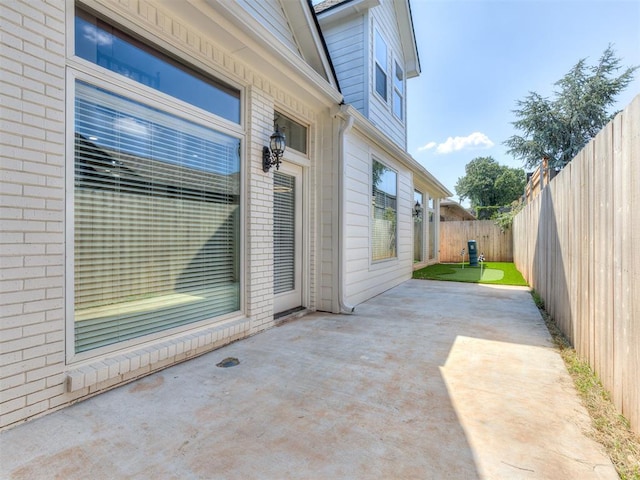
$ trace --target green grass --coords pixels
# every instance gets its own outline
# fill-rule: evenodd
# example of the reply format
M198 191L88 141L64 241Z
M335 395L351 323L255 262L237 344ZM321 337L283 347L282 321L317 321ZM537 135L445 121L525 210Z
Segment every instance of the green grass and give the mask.
M472 267L467 263L464 264L464 269L462 263L452 264L436 264L414 271L413 276L414 279L425 279L449 281L486 284L527 286L527 283L512 262L484 262L482 268L478 267Z

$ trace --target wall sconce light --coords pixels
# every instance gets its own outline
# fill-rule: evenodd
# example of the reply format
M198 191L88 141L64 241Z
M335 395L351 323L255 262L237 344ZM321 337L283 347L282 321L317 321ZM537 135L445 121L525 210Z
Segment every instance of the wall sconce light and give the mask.
M413 216L417 219L419 219L421 217L422 209L421 205L418 200L416 203L413 208Z
M278 125L276 123L274 132L270 138L270 143L269 147L265 146L263 148L263 170L266 174L274 165L278 171L284 151L286 147L286 137L279 129Z

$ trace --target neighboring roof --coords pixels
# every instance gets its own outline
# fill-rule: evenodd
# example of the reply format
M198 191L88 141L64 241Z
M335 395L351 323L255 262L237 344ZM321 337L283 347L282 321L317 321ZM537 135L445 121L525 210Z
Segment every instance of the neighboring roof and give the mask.
M412 78L418 76L421 71L419 56L416 41L411 9L409 0L393 0L392 4L394 8L397 20L405 64L405 73L407 78ZM375 7L380 5L380 0L326 0L319 3L314 6L315 12L322 21L335 21L357 12L367 9Z
M446 208L453 212L457 214L464 220L476 220L476 217L461 205L453 200L449 199L445 199L440 202L440 208Z

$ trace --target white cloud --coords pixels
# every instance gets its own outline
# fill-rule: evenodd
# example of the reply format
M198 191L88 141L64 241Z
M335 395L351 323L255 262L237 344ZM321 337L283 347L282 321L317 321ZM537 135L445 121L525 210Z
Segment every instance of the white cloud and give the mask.
M439 144L434 141L432 141L418 148L418 152L428 151L434 149L437 154L446 154L466 149L483 149L490 148L495 145L486 135L480 132L475 132L465 137L450 137L444 142Z
M108 46L112 44L113 40L112 36L104 32L100 32L95 26L88 25L83 28L84 32L84 38L90 42L102 46Z
M424 151L429 150L435 147L436 147L437 143L432 141L423 146L418 148L418 151Z
M443 143L437 144L436 153L445 154L466 149L491 148L494 144L486 135L480 132L475 132L465 137L450 137Z

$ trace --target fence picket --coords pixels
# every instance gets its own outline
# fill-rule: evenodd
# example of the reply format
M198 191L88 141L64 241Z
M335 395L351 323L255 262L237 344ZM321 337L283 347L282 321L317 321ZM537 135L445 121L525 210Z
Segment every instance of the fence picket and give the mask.
M640 94L611 122L534 198L529 199L526 208L515 217L513 225L513 257L516 265L530 285L541 295L547 308L581 357L587 360L611 394L614 403L629 420L633 431L640 433L640 313L640 252L640 187Z

